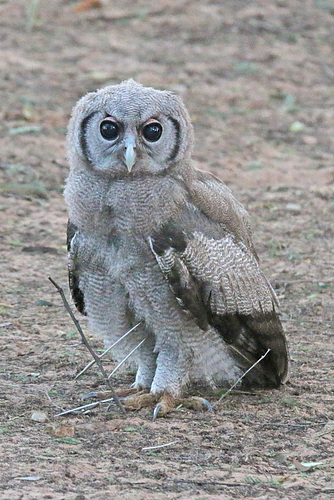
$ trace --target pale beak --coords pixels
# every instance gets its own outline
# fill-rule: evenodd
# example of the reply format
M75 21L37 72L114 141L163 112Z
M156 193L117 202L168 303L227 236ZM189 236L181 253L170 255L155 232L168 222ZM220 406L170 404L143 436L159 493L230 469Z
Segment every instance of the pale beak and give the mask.
M135 164L136 158L136 150L135 152L136 147L135 136L131 133L130 133L125 136L124 142L125 152L124 156L125 162L125 163L129 172L130 173L134 164Z

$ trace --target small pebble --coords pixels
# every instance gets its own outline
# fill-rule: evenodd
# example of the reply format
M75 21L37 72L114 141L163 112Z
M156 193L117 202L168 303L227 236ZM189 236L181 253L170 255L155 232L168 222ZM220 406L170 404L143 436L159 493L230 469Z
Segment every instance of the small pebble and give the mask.
M287 211L291 212L296 215L301 213L301 208L302 208L300 204L296 203L287 203L285 207Z
M45 422L47 419L47 414L44 412L38 411L34 411L31 416L31 420L38 422Z
M304 131L305 127L304 123L303 123L299 121L296 121L292 123L290 127L290 131L293 133L299 133L303 131Z

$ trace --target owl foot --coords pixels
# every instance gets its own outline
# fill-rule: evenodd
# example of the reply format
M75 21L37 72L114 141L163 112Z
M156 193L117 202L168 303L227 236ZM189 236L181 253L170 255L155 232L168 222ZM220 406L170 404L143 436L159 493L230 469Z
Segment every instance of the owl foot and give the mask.
M210 412L213 412L213 407L207 400L201 397L195 397L181 398L175 397L169 394L164 394L160 399L156 405L153 412L153 422L159 417L163 417L175 409L180 406L198 411L205 409ZM157 396L150 392L145 392L141 391L141 392L127 397L122 401L124 408L128 410L133 411L153 406L157 401Z
M163 417L172 411L180 405L193 410L201 410L205 409L213 413L213 407L206 399L199 397L178 398L168 394L164 394L155 406L153 414L153 422L159 417ZM152 393L145 393L141 392L126 398L123 402L123 406L128 410L138 410L146 407L150 407L157 402L157 396Z
M152 406L156 401L156 397L153 393L141 391L127 397L122 401L122 403L125 409L134 411L143 408Z
M125 398L122 402L125 409L133 411L148 407L152 407L157 401L157 396L150 392L146 393L141 392L129 397ZM179 400L168 394L162 396L159 402L156 406L154 410L153 417L153 421L155 421L158 415L162 417L174 409L179 405Z
M156 406L153 413L153 422L157 419L158 416L164 416L171 411L177 407L181 406L198 411L199 410L203 410L205 409L213 413L213 408L211 404L204 398L195 396L186 398L175 398L169 395L164 395Z
M121 398L125 398L129 397L138 393L138 388L133 387L129 387L131 388L117 389L116 392L118 397Z

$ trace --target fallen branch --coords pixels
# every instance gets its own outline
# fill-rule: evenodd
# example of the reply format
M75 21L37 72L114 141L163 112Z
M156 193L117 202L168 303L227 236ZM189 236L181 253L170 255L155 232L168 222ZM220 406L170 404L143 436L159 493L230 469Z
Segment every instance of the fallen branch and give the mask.
M127 355L126 356L114 369L110 374L109 373L108 379L112 376L113 376L116 371L122 366L133 353L145 342L146 338L144 338L144 339L140 341L138 345ZM111 404L111 402L108 407L109 410L109 408Z
M84 334L78 321L74 315L66 298L63 290L50 276L49 279L52 284L53 284L61 296L65 307L82 339L82 342L87 348L94 359L102 374L105 382L112 394L114 400L123 415L126 415L126 412L111 383L105 371L101 361L99 357L90 345Z

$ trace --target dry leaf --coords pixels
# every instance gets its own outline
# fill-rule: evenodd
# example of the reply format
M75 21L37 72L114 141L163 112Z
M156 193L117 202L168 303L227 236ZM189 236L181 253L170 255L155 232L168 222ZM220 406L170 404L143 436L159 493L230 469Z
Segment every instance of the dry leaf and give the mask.
M101 8L102 6L102 2L99 0L85 0L81 2L75 7L73 8L74 12L82 12L89 9L97 8Z
M290 464L289 468L294 469L301 471L305 471L309 468L306 467L300 462L296 459L293 459L291 465Z
M75 429L74 426L62 425L58 427L52 429L51 432L55 437L74 437L75 433Z
M298 460L294 459L293 458L291 465L288 467L291 469L295 469L301 471L307 471L310 469L323 464L323 462L299 462Z

